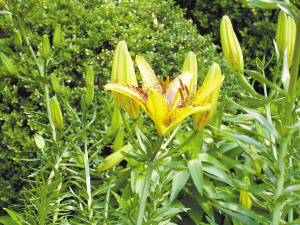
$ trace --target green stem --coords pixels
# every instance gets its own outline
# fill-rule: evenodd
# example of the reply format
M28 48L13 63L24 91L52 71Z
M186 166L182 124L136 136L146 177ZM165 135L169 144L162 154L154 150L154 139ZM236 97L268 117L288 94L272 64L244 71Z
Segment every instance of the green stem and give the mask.
M151 178L153 170L154 165L150 164L149 164L147 168L147 170L146 175L142 192L141 196L141 200L139 208L138 215L137 224L135 225L142 225L143 223L144 214L146 202L146 198L147 198L150 185Z
M274 198L274 203L276 203L278 197L282 194L284 182L285 174L285 167L286 167L284 159L285 159L287 152L288 143L287 138L286 127L291 124L292 112L294 104L295 98L295 93L299 68L300 52L300 23L297 21L297 29L295 46L290 77L289 89L288 92L291 97L291 100L286 102L285 113L283 120L282 133L281 131L282 139L280 146L278 162L278 165L280 173L275 176L277 177L276 184L276 190ZM273 215L273 221L272 225L279 225L280 216L281 214L282 204L279 205L275 204L275 208Z
M113 179L113 174L115 167L113 167L110 171L111 176L110 176L108 184L109 187L107 191L105 201L106 199L105 204L104 212L105 211L104 215L105 213L105 217L108 221L108 203L110 199L111 188L111 184Z
M159 157L155 160L155 162L159 162L163 160L165 158L172 155L177 152L177 151L181 149L186 145L197 135L199 131L194 131L191 136L187 139L181 144L178 147L171 151Z
M89 158L87 145L87 141L86 124L86 112L83 117L83 121L84 127L83 125L84 133L84 160L85 172L86 184L86 188L88 196L88 206L89 218L90 220L93 216L93 209L91 208L92 200L91 193L90 176Z
M143 150L134 137L132 132L127 122L124 111L123 109L120 109L120 113L124 124L128 134L135 147L141 151L142 153L143 151Z

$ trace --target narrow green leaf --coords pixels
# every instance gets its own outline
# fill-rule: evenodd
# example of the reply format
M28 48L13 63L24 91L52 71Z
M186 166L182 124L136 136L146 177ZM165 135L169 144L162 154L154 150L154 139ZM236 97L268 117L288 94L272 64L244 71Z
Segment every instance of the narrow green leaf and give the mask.
M201 153L197 154L198 158L202 161L204 161L212 164L227 172L229 172L229 170L219 161L217 159L206 153Z
M139 177L140 168L133 168L131 171L131 186L133 193L135 190L135 189L138 177Z
M9 209L5 208L4 209L17 224L21 225L23 224L20 219L21 218L22 218L24 217L20 214Z
M15 220L10 217L6 216L0 216L0 223L2 223L4 225L17 225L22 223L20 223L15 222Z
M182 188L183 188L187 181L190 175L190 174L189 170L185 170L183 171L175 171L173 180L172 185L172 192L170 196L170 202L172 202L176 197ZM182 166L186 166L184 162L183 161L180 163Z
M193 181L195 185L201 196L203 195L203 173L201 160L199 158L195 158L188 161L188 167Z
M284 189L283 193L290 193L295 191L299 191L300 189L300 184L295 184L291 185L287 187Z

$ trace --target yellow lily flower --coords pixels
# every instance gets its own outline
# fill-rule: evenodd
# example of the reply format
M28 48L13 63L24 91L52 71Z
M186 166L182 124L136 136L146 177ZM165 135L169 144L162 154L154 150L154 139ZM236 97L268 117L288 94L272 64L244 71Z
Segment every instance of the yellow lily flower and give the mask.
M154 122L157 128L159 135L164 137L181 122L188 116L196 113L208 111L211 107L209 103L205 103L205 101L214 90L222 83L224 76L218 77L204 84L195 94L196 86L194 81L193 83L194 75L190 73L184 73L175 78L170 84L168 76L165 82L159 83L155 74L146 61L141 57L137 55L136 60L143 80L141 89L133 85L127 84L110 83L104 86L106 89L123 94L134 100L143 107L143 108ZM190 93L195 93L194 96Z

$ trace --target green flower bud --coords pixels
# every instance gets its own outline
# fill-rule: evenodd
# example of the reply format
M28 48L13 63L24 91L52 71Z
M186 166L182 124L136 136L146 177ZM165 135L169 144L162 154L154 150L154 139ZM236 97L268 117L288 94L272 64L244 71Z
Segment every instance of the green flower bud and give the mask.
M51 53L51 51L49 39L47 35L43 35L42 40L42 54L41 54L43 59L46 60L50 57Z
M90 82L89 84L88 82L87 89L85 96L85 101L87 108L90 106L93 100L94 94L94 84Z
M85 113L87 109L84 97L82 95L81 98L80 102L81 106L81 110L84 114Z
M217 107L218 100L221 84L220 84L210 95L205 102L210 103L211 107L209 111L202 113L196 113L194 117L194 121L193 128L195 131L199 131L203 129L209 122L212 118L216 110L216 105ZM221 68L220 67L217 63L213 63L213 64L210 68L207 75L206 76L203 84L204 84L215 78L219 76L222 76Z
M56 49L60 44L62 36L61 25L59 24L57 24L55 28L53 39L53 45Z
M293 58L294 51L295 47L296 35L297 30L295 21L294 20L294 19L288 16L288 34L287 51L287 55L289 67L291 67Z
M260 175L261 171L261 166L256 162L252 159L250 160L251 162L252 169L253 167ZM253 152L257 154L256 148L252 145L251 144L250 148Z
M90 66L87 68L86 75L86 85L90 83L94 84L94 77L93 68L94 67Z
M122 123L122 120L120 112L118 108L119 107L115 107L113 113L111 124L111 131L110 135L113 136L114 136L120 127Z
M221 41L223 53L227 62L234 71L244 72L244 65L243 54L239 43L237 38L235 34L230 20L228 16L224 15L221 21L220 33L221 37Z
M288 23L288 19L286 14L281 10L278 16L278 20L276 34L276 42L278 50L281 56L284 52L287 46L288 36L288 30L289 28Z
M197 88L197 62L196 55L192 52L190 51L187 55L184 62L182 70L182 73L189 72L187 73L192 73L194 75L193 80L191 86L190 93L192 97L195 93Z
M60 109L59 104L56 98L57 97L52 97L50 101L50 108L52 121L56 128L60 130L62 130L63 126L63 119L62 114Z
M77 155L77 159L80 164L84 164L84 156L82 155Z
M252 202L250 198L250 196L251 196L253 195L249 192L247 192L243 190L241 190L240 195L239 203L243 206L250 210L252 206ZM250 185L251 183L249 178L248 177L244 177L242 181L245 183L249 184Z
M117 46L114 54L112 70L111 75L111 83L130 84L136 86L138 86L133 64L133 62L127 48L125 41L120 41ZM113 93L113 97L118 108L123 109L124 109L127 103L127 97L123 95L118 93L112 92ZM138 103L133 103L136 104Z
M18 30L14 30L14 33L15 45L20 48L22 47L22 39L20 33L20 31Z
M114 148L114 151L116 151L120 149L123 145L124 135L124 128L122 127L120 127L117 133L113 144Z
M34 138L35 140L36 145L39 149L43 149L45 145L44 140L42 136L38 134L35 134Z
M121 152L124 152L129 153L131 151L132 147L130 144L123 147L119 150L113 153L107 157L105 159L106 163L100 163L97 167L98 172L112 168L120 163L125 157Z
M0 55L0 57L4 65L10 74L15 75L18 73L17 69L15 67L4 53L1 52Z
M8 24L12 24L12 14L8 14L4 15L5 19Z
M51 73L50 78L51 85L53 89L56 94L60 94L61 92L61 86L58 80L54 74L52 74Z

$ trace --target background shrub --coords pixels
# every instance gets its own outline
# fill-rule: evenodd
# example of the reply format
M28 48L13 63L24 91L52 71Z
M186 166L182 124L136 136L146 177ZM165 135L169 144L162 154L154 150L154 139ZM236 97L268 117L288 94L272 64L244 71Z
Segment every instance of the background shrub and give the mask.
M80 97L84 91L84 74L86 66L94 65L96 87L95 92L95 104L101 104L99 98L109 92L103 92L103 85L109 81L113 53L117 43L122 40L126 42L133 58L137 53L146 59L160 78L170 75L176 76L180 73L185 55L190 51L194 51L198 57L199 83L203 80L209 66L214 62L219 63L226 78L223 87L222 95L238 96L241 89L234 75L225 62L222 55L217 52L218 46L214 45L210 36L200 36L193 22L185 19L183 10L175 6L173 1L145 0L131 2L125 1L119 4L115 1L77 0L45 1L37 2L36 8L26 16L24 23L31 43L36 52L41 46L41 38L45 33L49 36L51 44L55 25L60 22L64 37L60 48L54 57L48 71L55 74L64 86L64 97L71 105L80 110ZM0 158L0 207L8 207L19 198L19 191L24 184L19 178L26 178L32 167L39 167L39 160L28 163L25 159L31 159L36 157L36 149L32 136L37 131L44 132L46 131L33 121L48 122L42 114L30 115L23 113L31 111L45 112L45 105L41 103L42 95L39 91L41 87L37 84L25 83L21 80L10 76L1 63L0 68L0 87L2 91L0 95L0 123L1 127ZM4 17L0 17L1 21L0 34L0 47L26 78L36 79L38 72L26 48L20 49L14 45L13 30L17 28L15 16L12 25L5 23ZM23 16L28 8L28 1L24 0L20 8ZM67 109L63 109L64 116L68 118ZM155 17L159 23L154 23ZM50 93L55 95L51 89Z

